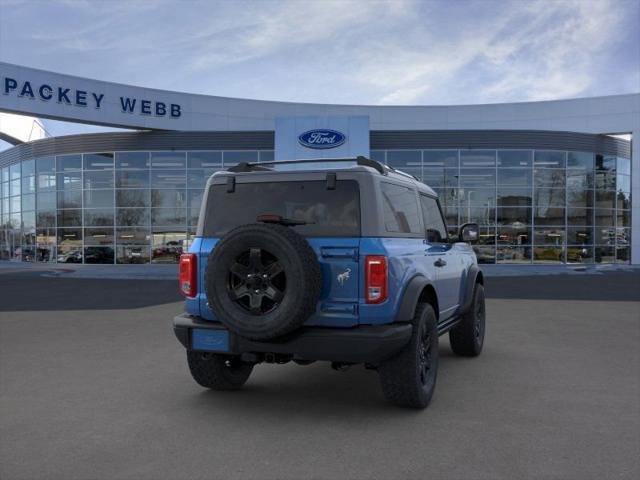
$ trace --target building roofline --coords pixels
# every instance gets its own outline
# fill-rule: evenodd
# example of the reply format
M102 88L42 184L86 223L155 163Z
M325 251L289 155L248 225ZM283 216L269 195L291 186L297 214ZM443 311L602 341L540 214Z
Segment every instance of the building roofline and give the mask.
M10 94L0 96L0 111L10 112L66 121L140 130L179 131L245 131L274 130L277 117L310 116L369 116L372 130L479 129L504 129L577 131L590 133L631 132L640 130L640 92L595 97L499 103L445 105L383 105L327 104L226 97L148 88L69 75L0 62L0 76L15 79L17 85ZM81 93L81 103L67 101L51 101L38 95L19 95L18 85L30 81L33 92L39 92L38 85L49 88ZM125 108L124 99L138 101ZM169 106L177 108L175 114L166 114ZM152 105L161 105L160 111L151 111Z
M123 151L244 150L273 150L275 146L274 131L249 131L220 132L190 131L109 132L71 135L47 138L21 144L0 152L0 166L31 158L78 153ZM372 150L383 149L525 149L587 151L630 158L631 152L631 141L597 134L536 130L397 130L389 131L371 130L370 135L370 145Z
M85 80L104 83L115 86L140 88L157 93L167 93L228 100L244 101L262 103L309 106L345 107L378 108L398 108L461 107L481 107L501 105L527 105L560 102L577 102L602 99L613 99L618 98L640 96L640 91L589 97L576 97L530 101L525 100L513 102L499 102L460 104L420 104L412 105L390 104L352 104L286 101L243 97L233 97L205 94L186 91L159 89L161 88L145 87L140 85L115 82L89 77L84 77L31 67L23 65L4 62L0 62L0 66L4 65L25 68L45 74L54 74L78 80Z

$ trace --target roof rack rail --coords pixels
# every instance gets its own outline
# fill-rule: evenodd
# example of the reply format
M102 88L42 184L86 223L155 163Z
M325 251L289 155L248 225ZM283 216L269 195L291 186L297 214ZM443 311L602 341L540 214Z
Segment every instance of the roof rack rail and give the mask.
M315 163L320 162L324 163L329 162L346 162L355 160L357 165L370 167L376 169L381 175L386 175L388 170L386 166L377 161L369 159L363 156L359 156L355 158L339 158L317 159L296 160L274 161L254 163L243 162L231 167L227 169L228 172L241 173L257 171L272 171L273 169L266 166L269 165L281 165L307 163Z
M420 181L418 177L409 173L392 167L387 167L389 168L395 173L396 173L400 175L408 177L412 179Z
M371 167L380 172L381 174L386 175L385 166L381 163L377 161L367 158L363 156L358 156L356 159L358 165Z
M230 172L239 173L257 171L270 171L274 169L266 167L260 164L244 162L238 164L230 167L226 170Z

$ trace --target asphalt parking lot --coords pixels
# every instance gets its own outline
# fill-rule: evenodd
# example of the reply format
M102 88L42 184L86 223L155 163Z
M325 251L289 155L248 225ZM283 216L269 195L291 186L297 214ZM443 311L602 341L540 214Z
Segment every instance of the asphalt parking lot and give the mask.
M602 275L488 278L488 318L485 351L476 360L453 356L445 336L440 343L441 363L434 403L425 411L401 410L384 403L375 373L359 367L338 374L321 362L305 367L294 365L258 365L243 392L216 393L203 390L189 378L184 351L172 335L171 318L183 309L173 281L101 280L44 277L40 272L0 273L0 479L194 479L198 478L321 479L343 478L472 479L558 478L567 479L640 478L640 272L614 272Z

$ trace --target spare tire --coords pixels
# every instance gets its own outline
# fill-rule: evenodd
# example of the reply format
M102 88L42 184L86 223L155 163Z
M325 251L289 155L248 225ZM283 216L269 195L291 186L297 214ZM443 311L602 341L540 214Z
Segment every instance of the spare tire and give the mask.
M275 224L250 224L235 228L222 237L210 254L205 273L205 284L207 299L217 318L230 330L243 337L255 340L266 340L284 335L300 327L315 311L321 289L321 270L315 252L304 238L288 227Z

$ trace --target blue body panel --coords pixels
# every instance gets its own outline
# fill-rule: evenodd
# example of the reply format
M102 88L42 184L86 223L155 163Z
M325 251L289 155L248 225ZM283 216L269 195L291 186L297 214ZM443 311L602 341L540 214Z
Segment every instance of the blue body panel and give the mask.
M425 277L434 287L440 301L440 321L455 313L461 297L464 267L458 258L468 257L465 263L474 261L472 248L465 244L431 245L421 238L395 238L363 237L359 238L307 238L320 263L323 283L320 297L315 314L304 324L310 326L345 327L388 324L393 322L400 307L404 292L411 279L416 276ZM220 239L214 238L196 238L188 251L198 255L198 294L196 298L186 300L186 312L201 317L206 320L216 320L215 313L209 308L204 287L205 273L209 254ZM385 255L388 259L388 298L384 303L373 305L364 302L365 277L364 261L367 255ZM433 262L440 258L448 260L449 268L433 268Z
M421 268L422 264L420 260L424 255L425 245L421 239L407 238L361 238L361 245L362 256L361 261L364 266L365 255L385 255L388 259L388 298L384 303L372 305L364 303L364 287L362 293L361 323L377 325L391 323L394 319L402 300L402 295L410 279L419 273L426 274ZM365 271L363 266L361 280L363 287Z

